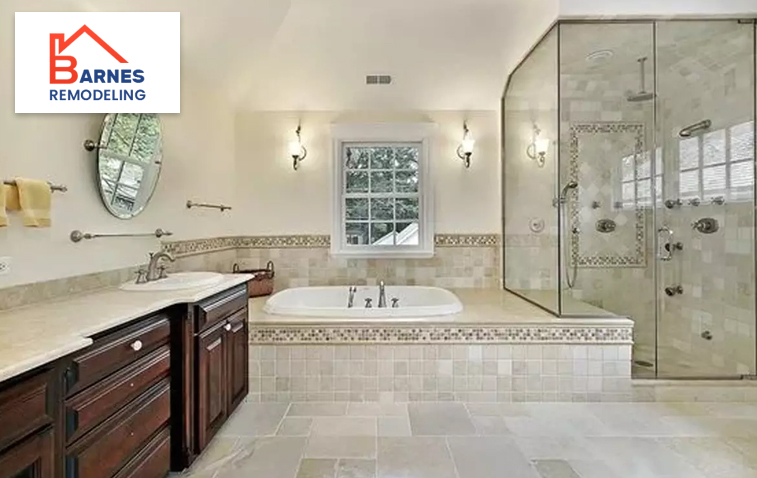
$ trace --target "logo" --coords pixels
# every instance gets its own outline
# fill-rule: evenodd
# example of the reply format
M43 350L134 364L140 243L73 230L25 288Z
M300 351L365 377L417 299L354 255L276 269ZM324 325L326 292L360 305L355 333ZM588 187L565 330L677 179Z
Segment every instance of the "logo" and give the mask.
M131 12L109 13L20 13L16 14L16 113L180 113L180 30L178 13L139 13Z

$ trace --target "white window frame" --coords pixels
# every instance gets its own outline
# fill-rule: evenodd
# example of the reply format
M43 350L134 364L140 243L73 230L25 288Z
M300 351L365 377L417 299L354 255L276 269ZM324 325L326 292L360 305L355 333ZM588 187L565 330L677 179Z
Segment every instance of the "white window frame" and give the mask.
M332 200L333 210L332 219L331 254L335 256L358 258L429 258L434 256L433 186L430 170L430 162L438 156L434 139L437 133L437 125L433 123L365 123L363 124L333 124L331 130L333 140L332 157ZM341 160L343 147L347 143L421 143L418 168L419 180L419 244L411 246L394 245L386 246L362 245L347 245L345 232L346 218L343 195L344 167Z

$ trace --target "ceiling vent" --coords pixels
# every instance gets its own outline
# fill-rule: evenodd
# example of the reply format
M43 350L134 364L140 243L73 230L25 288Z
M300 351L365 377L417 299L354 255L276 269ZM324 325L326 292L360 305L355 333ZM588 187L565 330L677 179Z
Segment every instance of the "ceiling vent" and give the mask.
M393 78L389 75L366 75L366 85L386 85L391 84Z

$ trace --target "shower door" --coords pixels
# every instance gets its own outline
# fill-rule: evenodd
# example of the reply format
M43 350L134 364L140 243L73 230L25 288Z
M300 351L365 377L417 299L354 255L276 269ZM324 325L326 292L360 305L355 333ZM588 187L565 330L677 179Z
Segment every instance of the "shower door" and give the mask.
M729 377L755 373L754 141L755 127L755 25L730 20L704 21L665 21L656 23L656 121L655 204L657 315L656 353L657 377Z

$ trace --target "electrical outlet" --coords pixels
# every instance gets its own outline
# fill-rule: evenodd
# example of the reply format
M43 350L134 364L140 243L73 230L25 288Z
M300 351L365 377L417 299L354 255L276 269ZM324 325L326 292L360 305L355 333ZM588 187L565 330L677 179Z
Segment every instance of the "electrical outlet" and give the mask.
M2 275L9 274L11 270L11 262L12 262L10 257L0 257L0 275Z

